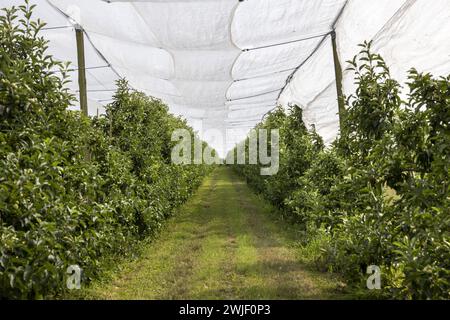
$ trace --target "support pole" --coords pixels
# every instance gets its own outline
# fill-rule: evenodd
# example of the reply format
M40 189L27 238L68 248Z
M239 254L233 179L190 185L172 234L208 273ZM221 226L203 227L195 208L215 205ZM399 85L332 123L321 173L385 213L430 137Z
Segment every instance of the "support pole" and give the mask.
M338 109L340 125L341 131L344 123L345 111L345 104L342 87L343 76L342 73L342 68L340 63L338 54L337 50L336 37L336 33L334 30L331 34L333 53L335 72L336 84L338 103Z
M75 26L77 48L78 68L79 95L80 99L79 99L81 111L84 115L88 116L87 90L86 78L85 67L86 69L85 62L84 37L84 32L81 26Z

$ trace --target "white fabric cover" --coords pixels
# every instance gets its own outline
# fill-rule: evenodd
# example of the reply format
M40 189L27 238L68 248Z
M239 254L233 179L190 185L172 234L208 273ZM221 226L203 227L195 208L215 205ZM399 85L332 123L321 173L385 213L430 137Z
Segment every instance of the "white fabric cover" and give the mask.
M217 141L211 142L222 156L245 136L250 128L259 122L265 114L277 105L297 104L303 107L307 124L313 124L328 144L338 135L339 123L334 67L330 31L336 29L338 53L342 66L358 52L358 44L365 40L374 40L373 48L383 55L391 68L393 76L403 82L410 67L440 75L450 74L450 0L444 0L250 0L144 0L136 1L68 0L31 0L38 5L35 15L48 23L43 35L50 40L50 51L58 59L72 62L72 82L68 87L77 94L76 45L73 24L80 24L88 36L85 41L89 110L91 115L104 112L104 105L111 101L117 78L126 77L134 89L141 90L166 102L174 114L182 116L201 134L208 130L229 131L225 147ZM344 71L343 91L348 94L354 90L353 75ZM1 0L1 7L23 4L22 0Z
M336 25L337 44L340 62L344 70L343 75L343 90L347 96L355 91L354 74L345 70L349 65L345 62L352 59L360 50L358 44L366 40L373 41L373 50L381 54L386 61L393 77L402 83L406 82L407 72L410 68L415 67L421 72L432 72L436 77L450 74L450 0L379 0L375 1L359 0L349 0ZM313 63L307 63L297 71L293 79L282 93L279 102L284 105L295 103L302 105L306 109L305 116L308 124L315 124L319 133L323 135L327 143L332 142L338 134L339 126L337 99L333 59L331 54L322 54L320 49L311 59ZM331 50L331 42L328 46L327 51Z

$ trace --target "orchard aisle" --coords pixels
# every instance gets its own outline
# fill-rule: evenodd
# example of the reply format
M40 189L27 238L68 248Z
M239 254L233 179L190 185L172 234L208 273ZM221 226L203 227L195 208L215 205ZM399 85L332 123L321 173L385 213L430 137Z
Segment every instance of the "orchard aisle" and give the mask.
M169 221L158 239L148 246L140 259L125 264L122 271L107 283L93 285L88 294L90 298L111 299L291 299L338 298L339 283L328 274L312 272L299 263L295 246L295 230L285 222L278 221L271 215L269 207L257 196L229 168L221 167L216 170L208 177L192 200L182 207L175 218Z

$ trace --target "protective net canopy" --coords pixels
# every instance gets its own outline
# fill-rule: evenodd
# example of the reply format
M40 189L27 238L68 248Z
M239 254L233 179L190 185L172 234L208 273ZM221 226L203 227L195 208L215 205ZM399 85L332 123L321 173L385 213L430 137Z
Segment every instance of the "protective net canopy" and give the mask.
M104 105L112 101L116 80L125 77L132 87L164 101L172 113L184 117L200 134L214 130L227 140L215 139L208 141L222 156L236 144L271 110L278 105L297 104L304 109L305 123L314 125L327 143L332 142L339 132L339 122L335 67L333 55L332 36L335 31L338 57L343 69L343 90L346 95L352 93L355 87L352 72L345 71L347 62L360 50L357 45L366 40L373 40L373 49L384 57L394 78L405 82L408 69L415 67L421 72L430 72L437 76L450 74L450 0L243 0L158 0L112 1L90 0L31 0L30 4L38 4L34 16L48 22L42 33L50 42L50 53L59 60L73 62L72 82L69 86L75 94L78 90L77 53L74 26L82 26L86 37L85 48L89 114L93 115L104 112ZM24 4L22 0L1 0L2 7Z

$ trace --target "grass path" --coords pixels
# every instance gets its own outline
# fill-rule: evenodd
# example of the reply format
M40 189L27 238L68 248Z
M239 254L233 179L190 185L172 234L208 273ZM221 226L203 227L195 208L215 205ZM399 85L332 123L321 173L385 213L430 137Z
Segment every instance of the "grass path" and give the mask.
M88 291L88 297L100 299L316 299L337 298L339 282L330 275L311 271L298 262L297 251L295 247L295 228L271 216L270 207L250 190L245 183L226 167L221 167L214 171L205 181L195 196L180 209L176 217L169 221L159 237L144 250L144 254L136 261L124 263L121 271L103 283L95 283Z

